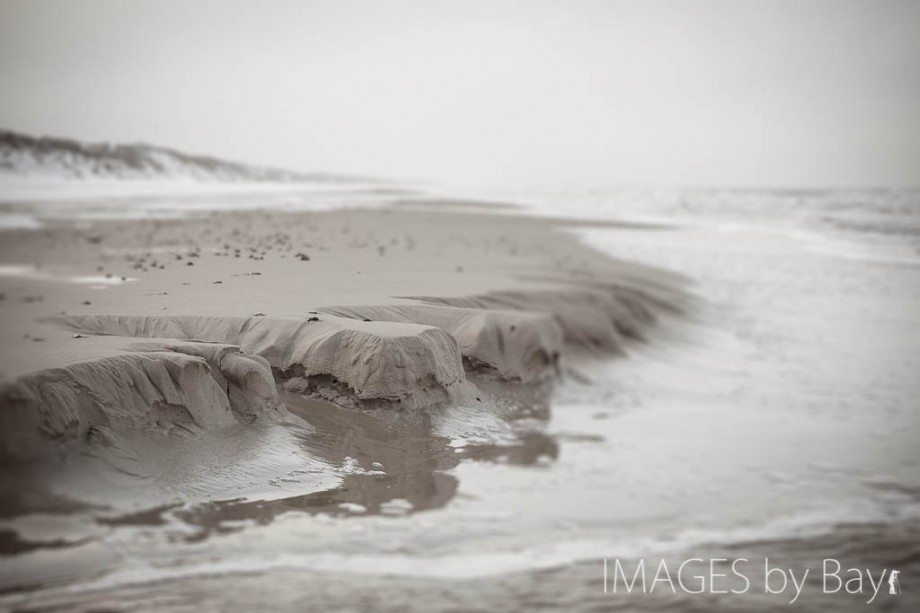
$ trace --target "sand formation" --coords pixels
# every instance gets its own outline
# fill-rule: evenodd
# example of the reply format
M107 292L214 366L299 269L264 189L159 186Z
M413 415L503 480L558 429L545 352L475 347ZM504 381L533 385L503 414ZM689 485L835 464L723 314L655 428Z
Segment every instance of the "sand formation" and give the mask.
M509 381L529 381L547 378L553 374L563 348L562 330L552 315L547 313L514 310L420 305L357 306L321 307L321 312L362 321L414 323L435 327L446 331L455 339L466 368L488 370Z
M86 435L92 425L169 430L176 425L213 428L269 417L283 411L275 385L355 408L416 408L473 398L476 390L466 381L465 369L485 372L507 381L530 382L555 375L565 344L611 351L620 350L626 337L637 338L655 320L656 300L639 290L608 286L586 289L495 292L462 298L416 298L413 304L378 306L331 306L312 311L299 318L138 315L76 315L57 318L54 322L80 333L125 337L124 353L24 376L0 389L0 453L10 461L31 458Z
M177 427L214 428L270 416L283 410L267 363L260 357L242 354L237 346L197 343L151 345L148 349L36 372L0 387L0 450L5 460L27 460L43 455L56 445L80 439L96 424L116 428L145 428L167 430Z

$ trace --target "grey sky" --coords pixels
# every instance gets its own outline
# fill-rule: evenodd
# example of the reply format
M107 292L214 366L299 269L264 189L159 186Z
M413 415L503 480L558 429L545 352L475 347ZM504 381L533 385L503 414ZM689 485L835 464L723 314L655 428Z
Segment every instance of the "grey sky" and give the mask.
M0 127L93 140L148 141L197 152L286 167L471 183L537 185L683 184L706 185L920 184L920 2L904 0L529 1L221 1L1 1L0 6Z

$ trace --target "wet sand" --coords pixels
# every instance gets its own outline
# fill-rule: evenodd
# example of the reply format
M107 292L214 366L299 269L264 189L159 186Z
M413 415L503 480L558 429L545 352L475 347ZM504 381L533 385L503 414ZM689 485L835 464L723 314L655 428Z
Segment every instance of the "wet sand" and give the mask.
M647 267L613 260L583 245L557 222L479 213L401 211L397 209L320 212L253 210L196 213L179 219L74 219L45 212L41 227L5 230L2 245L2 416L4 552L19 570L3 579L3 590L33 587L83 566L101 573L111 560L82 550L94 546L98 526L163 525L180 516L190 543L226 531L228 522L268 522L292 510L325 516L400 515L445 506L456 494L457 480L446 473L463 458L529 464L554 458L557 445L536 429L513 424L547 411L549 387L570 363L565 353L615 356L653 327L658 313L673 315L690 304L679 277ZM461 451L445 428L468 434ZM65 556L60 566L42 561L48 552ZM27 527L37 515L40 529Z
M42 610L128 608L240 610L267 603L280 610L365 606L383 610L519 610L533 605L558 610L771 610L778 602L752 592L748 597L644 596L613 600L601 590L603 557L771 557L789 565L812 565L824 555L915 574L917 499L916 337L911 299L920 287L916 270L833 257L765 232L603 225L453 211L385 210L321 213L236 212L187 221L103 222L11 234L3 243L4 262L26 266L43 253L42 270L69 276L120 271L129 264L136 280L103 287L45 279L5 278L4 333L24 360L4 360L9 377L110 355L127 345L176 344L158 335L196 315L281 322L315 317L404 326L414 307L483 310L501 305L519 315L522 299L558 323L563 355L544 375L525 381L490 353L498 344L461 343L472 321L450 311L417 315L452 330L463 371L463 391L448 401L397 410L389 403L353 404L344 389L297 387L302 374L273 367L284 415L209 428L183 422L181 428L152 424L118 429L114 445L67 443L63 461L46 458L5 472L3 588L6 606ZM803 610L862 610L864 603L846 594L828 598L810 593ZM598 287L639 298L644 309L617 308L594 293ZM560 341L531 319L533 347L547 348ZM909 596L886 603L893 610L912 610ZM120 327L143 337L96 336ZM143 316L112 322L97 315ZM196 335L215 329L197 322ZM13 335L5 322L26 327ZM495 360L491 368L472 356Z

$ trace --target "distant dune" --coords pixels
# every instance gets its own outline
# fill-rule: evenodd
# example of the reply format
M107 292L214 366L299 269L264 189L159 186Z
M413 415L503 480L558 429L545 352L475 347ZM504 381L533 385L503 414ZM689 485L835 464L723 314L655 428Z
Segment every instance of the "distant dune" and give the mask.
M156 179L181 179L208 182L325 182L343 183L364 180L356 177L319 173L303 173L250 165L204 156L186 154L175 150L146 144L87 143L63 138L30 136L9 131L0 131L0 174L10 176L76 179L114 179L119 180Z

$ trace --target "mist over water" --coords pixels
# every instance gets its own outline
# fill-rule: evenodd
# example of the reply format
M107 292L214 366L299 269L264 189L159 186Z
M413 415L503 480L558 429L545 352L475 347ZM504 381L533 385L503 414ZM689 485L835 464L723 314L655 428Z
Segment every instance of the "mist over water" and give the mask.
M556 2L497 0L433 4L418 0L365 1L275 0L267 4L227 0L219 11L207 3L74 1L61 6L40 0L7 0L0 8L0 73L6 86L0 126L19 131L96 141L145 142L277 168L505 186L570 184L788 186L917 185L919 84L915 78L920 10L913 0L812 0L709 1L704 4L665 0Z

